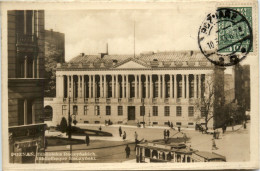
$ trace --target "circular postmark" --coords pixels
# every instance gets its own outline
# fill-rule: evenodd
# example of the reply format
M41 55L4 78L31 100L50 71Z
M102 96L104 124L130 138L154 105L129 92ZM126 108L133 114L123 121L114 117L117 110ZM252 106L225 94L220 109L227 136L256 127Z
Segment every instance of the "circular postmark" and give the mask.
M206 18L203 22L199 29L198 36L198 41L199 47L201 51L208 60L216 65L225 66L229 66L234 65L238 63L245 58L252 48L253 40L252 28L251 28L250 24L244 15L233 9L227 8L219 8L213 13L208 14Z

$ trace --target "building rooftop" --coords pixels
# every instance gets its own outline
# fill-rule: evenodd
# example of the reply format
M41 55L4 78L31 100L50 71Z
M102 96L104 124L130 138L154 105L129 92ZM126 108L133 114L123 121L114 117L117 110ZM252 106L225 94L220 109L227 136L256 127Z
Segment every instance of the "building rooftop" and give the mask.
M227 159L225 157L219 154L213 152L211 153L212 152L200 151L196 151L195 154L199 156L208 159L206 160L221 159L225 161Z
M98 55L86 55L83 53L75 57L68 62L64 64L58 64L57 68L63 68L61 69L70 68L80 68L101 69L103 68L108 69L119 68L120 66L129 62L133 63L130 65L137 65L143 68L157 68L161 67L163 68L190 67L194 66L195 67L210 67L214 66L208 61L204 55L199 52L187 51L181 52L160 52L156 53L152 52L146 53L142 53L136 56L130 55L111 55L107 53L102 53Z

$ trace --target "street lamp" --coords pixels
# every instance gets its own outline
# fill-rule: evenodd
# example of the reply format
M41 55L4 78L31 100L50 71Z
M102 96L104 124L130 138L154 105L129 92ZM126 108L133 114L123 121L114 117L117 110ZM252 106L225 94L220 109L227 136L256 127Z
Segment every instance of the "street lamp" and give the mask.
M68 131L67 129L68 134L68 138L70 146L70 158L69 162L72 163L72 158L71 160L72 156L72 151L71 136L72 133L71 128L71 119L72 121L70 114L70 104L71 96L70 98L71 89L69 92L68 103L69 101L68 114Z

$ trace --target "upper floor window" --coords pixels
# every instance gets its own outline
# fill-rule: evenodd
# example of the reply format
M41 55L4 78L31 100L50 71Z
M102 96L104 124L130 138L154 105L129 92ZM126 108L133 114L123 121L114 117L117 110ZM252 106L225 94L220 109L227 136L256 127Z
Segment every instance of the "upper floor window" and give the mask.
M95 115L99 116L100 114L100 106L95 106Z
M164 116L170 116L170 106L165 106L164 109Z
M194 115L194 107L193 106L189 106L188 109L188 115L189 117L193 117Z
M182 116L182 107L181 106L177 106L176 109L176 115L178 116Z
M158 116L158 106L153 106L153 116Z
M123 106L118 106L118 115L121 116L123 115Z
M86 104L84 107L84 115L87 115L88 107Z
M140 106L140 116L144 116L145 114L145 106Z
M111 115L111 106L106 106L106 115Z

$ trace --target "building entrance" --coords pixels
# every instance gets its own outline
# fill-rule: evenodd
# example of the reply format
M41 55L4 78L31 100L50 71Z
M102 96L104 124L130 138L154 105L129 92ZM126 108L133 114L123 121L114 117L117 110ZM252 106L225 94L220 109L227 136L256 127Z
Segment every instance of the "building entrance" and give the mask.
M135 106L128 106L128 120L135 120Z

